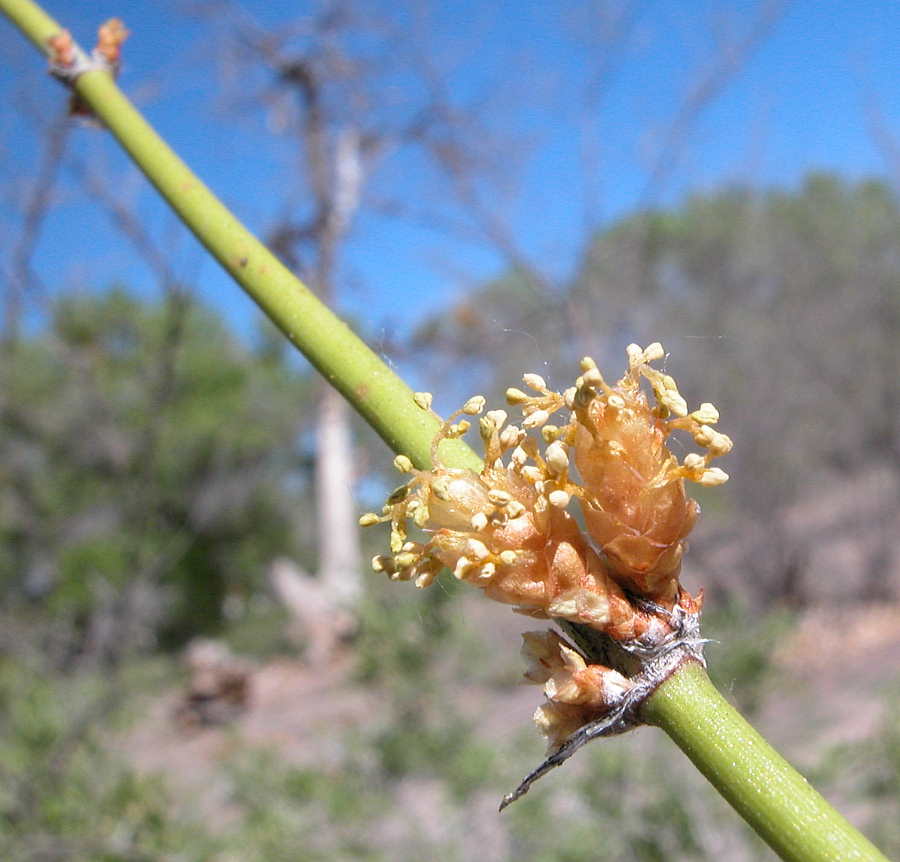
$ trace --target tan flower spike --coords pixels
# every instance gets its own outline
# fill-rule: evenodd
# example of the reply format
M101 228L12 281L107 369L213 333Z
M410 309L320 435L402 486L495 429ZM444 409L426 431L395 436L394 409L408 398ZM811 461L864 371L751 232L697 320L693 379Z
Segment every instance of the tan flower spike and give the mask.
M635 708L682 660L702 660L698 623L701 601L684 591L678 582L685 539L696 521L700 507L686 495L685 479L713 487L727 480L727 475L709 462L731 451L731 439L714 429L719 413L709 402L690 412L672 377L651 365L666 355L656 342L645 349L629 345L627 372L613 385L608 384L591 358L584 358L575 384L562 392L553 391L539 374L523 375L525 389L508 388L506 402L522 411L521 425L509 424L506 410L485 411L486 398L475 395L445 422L432 444L432 470L417 470L403 454L394 459L396 468L412 477L390 495L381 515L369 512L359 520L363 527L390 521L390 553L376 556L372 566L395 580L414 580L418 587L429 586L443 568L483 590L487 596L530 616L555 619L573 635L580 651L554 634L525 634L526 678L544 684L548 701L534 716L553 753L506 801L521 795L531 782L594 736L626 730L638 721ZM464 436L476 415L485 455L482 472L446 467L437 453L442 439ZM679 460L665 445L674 431L687 432L701 450ZM584 534L569 508L577 499L587 528ZM585 659L596 647L612 667ZM432 400L419 393L415 402L427 410Z
M478 424L485 444L485 465L481 473L443 467L436 451L441 439L462 434L457 415L483 407L484 398L476 397L448 420L433 446L434 470L417 471L406 456L396 456L395 466L413 478L391 494L381 516L369 512L359 520L364 527L387 521L391 522L391 554L375 556L372 567L395 580L414 580L418 587L429 586L444 567L457 577L483 589L489 598L516 606L519 611L535 617L554 617L590 626L625 641L638 638L650 628L654 620L630 602L580 530L572 514L552 502L553 493L561 493L558 468L535 453L539 466L526 466L531 448L520 428L505 425L507 415L503 410L489 411ZM428 535L427 542L410 537L410 523ZM502 459L510 451L507 465Z

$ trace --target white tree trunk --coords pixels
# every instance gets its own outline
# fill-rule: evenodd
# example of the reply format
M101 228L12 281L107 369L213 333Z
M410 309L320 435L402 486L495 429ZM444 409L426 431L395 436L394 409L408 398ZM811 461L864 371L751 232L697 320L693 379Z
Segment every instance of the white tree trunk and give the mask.
M362 593L361 554L356 510L353 491L354 471L349 409L342 396L329 386L323 393L320 404L320 416L317 431L316 487L318 520L319 575L325 594L337 605L350 611L354 608Z

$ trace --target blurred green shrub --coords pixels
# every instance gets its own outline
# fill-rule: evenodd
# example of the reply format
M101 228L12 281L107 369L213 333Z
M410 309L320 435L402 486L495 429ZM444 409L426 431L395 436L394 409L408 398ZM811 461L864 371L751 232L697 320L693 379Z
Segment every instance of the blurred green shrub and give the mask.
M46 678L24 663L0 658L0 857L11 862L34 862L38 860L71 860L75 862L125 862L129 860L208 860L215 844L202 830L178 817L172 800L159 779L141 777L109 747L111 709L104 697L97 698L104 682L85 674L70 678Z
M744 713L752 716L761 705L774 684L773 651L780 637L788 634L792 623L797 617L787 609L776 609L766 614L757 614L738 602L734 601L722 607L704 613L703 633L712 641L704 648L710 675L717 687L728 693Z
M21 340L4 358L3 393L0 404L0 592L20 619L51 620L55 631L69 634L60 646L62 662L84 654L105 656L138 644L178 644L193 634L220 629L228 600L253 594L271 557L308 547L295 514L304 503L309 471L298 445L311 395L309 377L290 364L287 353L265 343L256 350L240 344L211 312L178 296L159 303L142 300L120 288L103 293L63 297L54 304L48 327Z

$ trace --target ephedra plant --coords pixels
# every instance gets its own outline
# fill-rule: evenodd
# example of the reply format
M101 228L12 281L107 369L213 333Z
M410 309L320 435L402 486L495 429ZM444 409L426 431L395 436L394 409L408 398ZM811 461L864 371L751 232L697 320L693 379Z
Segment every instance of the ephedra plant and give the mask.
M506 400L523 412L521 425L507 424L508 414L500 408L486 412L477 423L485 454L481 472L447 466L438 450L442 439L462 437L485 407L484 396L474 396L446 422L432 444L432 469L417 470L406 455L397 455L395 466L413 478L391 494L381 516L370 512L360 519L363 527L389 521L391 554L375 556L372 566L395 580L414 580L418 587L428 586L443 568L525 615L557 621L581 647L582 652L552 632L526 632L523 652L528 662L527 679L544 684L548 702L536 711L535 720L548 739L551 756L503 804L521 795L538 775L563 761L589 739L637 726L641 704L679 665L689 660L703 664L699 631L701 596L693 597L678 583L685 538L696 521L700 507L686 494L685 478L712 487L729 478L709 461L730 451L731 439L713 428L719 413L709 402L690 413L672 377L651 366L665 354L656 342L644 350L633 344L628 349L628 371L613 387L606 382L593 360L586 357L574 386L562 393L550 391L541 376L527 372L522 379L533 395L511 387ZM666 446L667 437L676 430L687 431L704 454L690 453L680 463ZM577 500L587 528L583 534L569 507ZM652 386L653 403L641 385L644 379ZM556 414L568 420L565 425L550 424ZM410 539L410 526L424 541Z
M732 440L714 428L719 415L711 403L689 410L672 378L653 365L665 355L659 344L629 348L626 375L611 385L587 357L574 386L561 393L549 390L538 375L525 374L526 391L509 389L506 400L524 415L518 424L476 395L446 423L430 410L430 396L412 391L237 220L152 129L115 84L114 76L125 29L119 21L104 24L96 51L87 56L61 27L31 0L0 0L0 10L49 58L53 74L73 91L73 109L92 112L119 142L187 226L283 332L398 454L394 464L411 478L391 495L383 512L363 516L362 524L390 523L389 551L372 562L389 577L427 586L443 568L527 615L555 621L564 633L525 633L527 678L544 686L546 700L535 716L549 743L549 755L502 804L514 801L534 780L592 739L648 723L665 731L748 823L782 858L796 860L877 860L885 858L835 810L725 701L706 676L699 624L701 597L688 594L678 582L684 540L699 512L686 492L685 481L716 486L728 477L710 461L728 452ZM666 438L676 430L691 436L698 450L679 460L667 450ZM476 415L485 455L483 461L461 440ZM584 517L585 533L572 515L577 506Z

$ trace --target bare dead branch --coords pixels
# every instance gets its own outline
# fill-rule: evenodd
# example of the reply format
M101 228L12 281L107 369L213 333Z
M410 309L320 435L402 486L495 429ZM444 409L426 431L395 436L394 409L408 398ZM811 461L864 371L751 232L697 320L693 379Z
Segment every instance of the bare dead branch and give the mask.
M2 332L2 340L14 340L18 329L25 294L42 295L47 291L32 266L33 253L40 238L42 226L52 206L53 193L66 147L71 121L66 112L62 112L50 125L45 136L39 166L25 206L20 235L11 255L11 276L6 288Z

